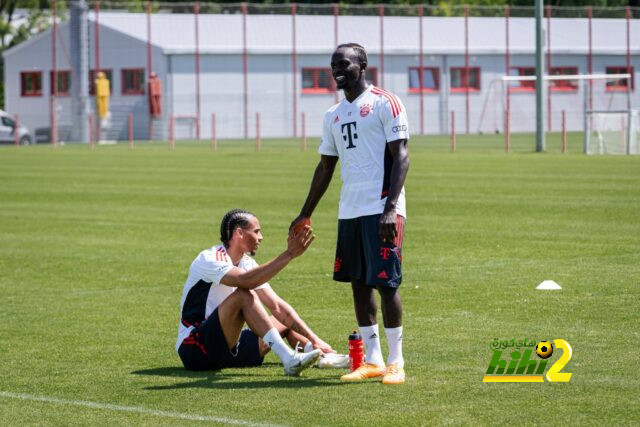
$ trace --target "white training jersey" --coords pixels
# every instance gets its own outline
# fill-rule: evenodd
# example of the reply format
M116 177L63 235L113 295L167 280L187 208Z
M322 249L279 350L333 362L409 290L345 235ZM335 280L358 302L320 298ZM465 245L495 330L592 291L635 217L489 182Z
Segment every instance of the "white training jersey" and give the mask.
M191 264L188 277L184 286L181 302L181 317L178 330L178 336L175 349L178 350L184 339L189 336L192 330L206 320L221 303L238 288L222 284L221 280L234 266L228 254L224 245L218 245L201 252ZM246 271L256 268L258 265L253 258L245 254L236 266ZM260 289L270 287L267 282L254 289Z
M318 152L323 155L336 156L340 159L342 185L338 216L339 220L383 213L389 188L392 158L386 143L401 139L409 139L408 120L403 104L396 96L371 84L361 95L351 103L344 99L326 112L324 118L322 139ZM396 213L406 218L404 186L397 202Z

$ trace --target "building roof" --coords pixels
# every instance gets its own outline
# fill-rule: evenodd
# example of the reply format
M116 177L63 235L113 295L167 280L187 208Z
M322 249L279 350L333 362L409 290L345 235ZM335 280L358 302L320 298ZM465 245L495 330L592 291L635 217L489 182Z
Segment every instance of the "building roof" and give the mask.
M246 20L248 54L289 54L292 50L293 38L292 33L293 19L291 15L247 15ZM200 53L241 53L243 46L243 16L239 14L202 14L198 16ZM151 42L168 54L189 54L195 52L195 16L191 14L153 13L151 17ZM463 17L424 17L422 21L423 29L423 48L425 54L464 54L465 25ZM296 50L299 54L312 53L329 54L336 46L335 16L296 15ZM469 17L468 22L469 50L471 54L501 54L505 52L505 18ZM552 18L551 23L551 46L553 54L588 54L588 20L580 18ZM384 54L417 54L419 50L420 19L416 17L403 17L389 16L384 18ZM380 18L376 16L338 16L337 43L357 42L365 46L370 54L381 52L380 33ZM593 54L625 54L627 49L626 24L625 19L592 19ZM100 12L99 25L119 32L146 43L147 39L147 17L146 13ZM533 54L535 50L535 20L531 18L510 18L510 53L515 54ZM630 20L630 46L633 54L640 54L640 20ZM91 22L95 22L95 14L91 11L86 14ZM4 54L18 50L19 45Z

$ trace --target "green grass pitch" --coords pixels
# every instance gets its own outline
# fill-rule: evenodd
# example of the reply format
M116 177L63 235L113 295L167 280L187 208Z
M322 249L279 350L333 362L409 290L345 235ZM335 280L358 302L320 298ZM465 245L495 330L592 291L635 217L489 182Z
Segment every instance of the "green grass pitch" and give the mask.
M410 145L411 165L406 185L408 208L404 253L404 350L408 380L404 386L384 386L378 382L340 384L341 371L310 369L300 378L286 378L275 356L269 355L263 368L204 373L185 373L174 350L181 292L190 262L199 251L218 242L218 221L229 208L242 207L259 215L266 239L256 258L261 263L283 251L286 229L304 201L317 156L317 139L309 139L309 152L299 151L299 140L263 141L262 152L254 153L253 142L222 141L214 153L207 142L178 144L172 152L165 143L138 143L132 151L124 144L97 147L75 146L0 147L0 425L177 425L234 424L323 425L534 424L546 419L555 424L634 424L640 420L638 358L640 282L640 157L581 155L581 135L570 134L569 153L561 154L558 134L550 135L546 154L533 153L533 137L513 135L513 152L504 154L502 136L458 137L457 153L450 153L448 137L413 138ZM291 303L311 326L340 352L346 352L347 335L355 326L350 287L331 281L339 184L337 176L313 217L317 238L310 250L271 282L276 291ZM573 373L570 383L488 384L481 382L491 357L490 343L496 338L565 339L573 347L573 357L563 371ZM562 291L535 291L536 285L547 278L562 285Z

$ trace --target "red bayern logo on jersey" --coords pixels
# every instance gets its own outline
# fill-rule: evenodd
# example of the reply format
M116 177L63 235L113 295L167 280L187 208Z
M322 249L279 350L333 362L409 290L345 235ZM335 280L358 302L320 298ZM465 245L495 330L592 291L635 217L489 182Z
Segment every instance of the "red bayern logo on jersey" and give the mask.
M360 107L360 113L361 117L366 117L372 111L372 107L370 105L366 104Z

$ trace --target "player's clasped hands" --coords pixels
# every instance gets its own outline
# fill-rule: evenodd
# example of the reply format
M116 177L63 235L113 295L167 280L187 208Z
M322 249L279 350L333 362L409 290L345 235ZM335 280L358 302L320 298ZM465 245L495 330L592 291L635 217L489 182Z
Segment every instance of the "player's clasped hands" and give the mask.
M288 236L288 247L287 252L294 258L299 256L303 254L311 244L315 238L312 227L307 224L301 231L296 234L290 232Z

